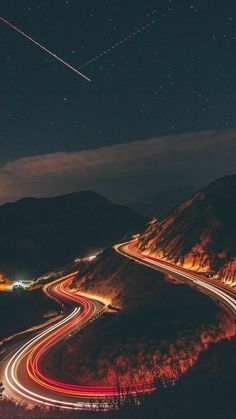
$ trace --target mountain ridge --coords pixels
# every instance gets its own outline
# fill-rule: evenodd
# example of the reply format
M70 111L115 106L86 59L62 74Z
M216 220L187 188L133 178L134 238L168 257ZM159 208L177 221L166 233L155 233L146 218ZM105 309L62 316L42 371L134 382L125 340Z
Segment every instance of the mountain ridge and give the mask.
M183 202L165 216L151 224L144 233L140 235L137 244L137 248L145 254L149 254L155 257L165 259L184 267L198 271L209 272L219 277L224 281L229 283L234 284L236 280L235 264L236 252L236 237L235 233L236 229L236 175L228 175L213 182L208 186L199 191L192 197Z
M106 198L92 191L83 191L50 198L24 198L13 203L3 204L0 208L0 268L2 272L14 278L19 276L30 277L41 274L49 270L70 262L75 258L85 256L113 244L117 240L121 239L123 235L145 223L146 219L126 206L114 204Z

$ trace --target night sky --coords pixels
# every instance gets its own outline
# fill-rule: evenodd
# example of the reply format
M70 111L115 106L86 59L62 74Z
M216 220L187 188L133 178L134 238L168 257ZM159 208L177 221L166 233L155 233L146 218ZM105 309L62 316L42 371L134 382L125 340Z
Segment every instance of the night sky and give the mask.
M45 195L92 187L113 197L112 186L103 187L95 182L79 182L82 177L70 179L67 160L67 173L61 174L63 181L53 183L54 174L50 185L43 190L40 184L27 186L16 184L16 179L8 179L8 164L20 165L22 157L46 155L74 157L77 151L91 150L94 161L97 148L105 147L103 154L118 144L135 142L163 136L212 130L227 130L236 126L236 96L235 92L236 56L236 14L235 1L204 1L102 0L1 0L0 15L27 33L77 68L155 19L155 23L81 69L93 81L87 82L8 27L0 22L0 99L1 103L0 122L0 197L2 202L26 194ZM212 166L208 177L201 180L193 179L192 183L204 183L219 174L223 175L231 149L223 157L223 165L219 173ZM131 191L144 186L135 182L136 174L127 182ZM38 177L42 175L45 167L45 161L35 174L32 169L32 176ZM119 183L117 198L122 200L122 184ZM80 154L87 161L92 154ZM114 178L119 179L121 175L116 173ZM21 188L23 193L14 193ZM174 159L171 151L170 162ZM236 138L234 130L231 137Z

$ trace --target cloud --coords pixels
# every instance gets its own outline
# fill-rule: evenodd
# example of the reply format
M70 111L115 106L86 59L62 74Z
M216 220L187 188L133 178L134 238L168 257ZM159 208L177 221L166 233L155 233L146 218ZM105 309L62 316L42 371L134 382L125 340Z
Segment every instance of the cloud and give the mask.
M169 189L183 186L204 185L217 177L236 172L236 130L228 130L224 131L212 131L186 134L156 138L77 152L62 152L24 157L17 160L9 161L0 167L0 202L15 200L24 196L50 196L78 190L91 189L104 194L117 201L132 201L159 190Z

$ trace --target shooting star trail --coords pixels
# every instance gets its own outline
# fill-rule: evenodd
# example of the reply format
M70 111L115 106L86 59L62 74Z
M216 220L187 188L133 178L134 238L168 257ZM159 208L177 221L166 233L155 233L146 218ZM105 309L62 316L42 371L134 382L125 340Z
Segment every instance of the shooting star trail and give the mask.
M88 77L72 66L54 53L35 40L18 28L2 17L0 15L0 21L1 21L29 40L37 46L56 59L60 62L62 63L73 71L78 75L82 77L88 81L92 81Z
M79 65L79 69L81 69L85 67L91 63L99 59L111 51L116 48L130 39L134 37L141 32L142 32L152 25L156 23L156 21L154 20L152 21L138 29L134 32L124 38L109 48L102 52L97 55L80 66Z

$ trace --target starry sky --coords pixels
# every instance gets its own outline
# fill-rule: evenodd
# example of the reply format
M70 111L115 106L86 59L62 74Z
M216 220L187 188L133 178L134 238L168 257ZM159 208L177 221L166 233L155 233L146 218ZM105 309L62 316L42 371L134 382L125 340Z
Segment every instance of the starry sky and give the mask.
M87 82L8 27L0 22L0 55L1 59L0 74L0 176L6 176L6 164L35 156L56 156L66 153L73 158L75 153L82 153L86 160L97 151L113 149L119 145L142 141L143 147L150 138L181 135L191 132L229 130L236 127L236 96L235 92L236 56L236 12L234 0L221 2L210 0L155 0L1 0L0 15L43 44L76 68L83 67L81 71L91 78L91 82ZM62 192L76 189L76 180L67 183ZM114 45L146 25L145 29L113 48ZM138 189L140 185L131 180L130 187ZM107 53L93 60L96 56L111 48ZM14 192L6 197L1 200L14 198ZM37 195L43 195L43 190L38 190ZM82 188L87 189L87 184L81 184ZM224 174L226 162L220 174ZM53 186L47 194L53 194ZM170 163L174 160L171 152Z

